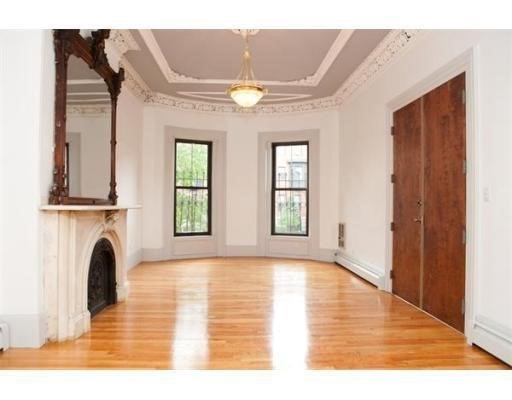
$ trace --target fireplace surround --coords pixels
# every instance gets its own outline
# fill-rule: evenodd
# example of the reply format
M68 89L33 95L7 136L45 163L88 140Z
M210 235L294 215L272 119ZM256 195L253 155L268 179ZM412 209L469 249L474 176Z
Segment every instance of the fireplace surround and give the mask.
M98 245L108 260L102 262L104 268L109 268L108 256L112 258L110 265L111 271L99 271L110 275L111 292L106 294L105 302L110 304L125 300L128 293L129 284L127 280L126 257L126 226L127 208L118 206L91 206L52 205L42 207L44 223L43 248L45 306L47 317L47 341L62 341L74 339L90 330L91 313L89 309L89 275L93 251ZM98 311L92 308L92 314Z

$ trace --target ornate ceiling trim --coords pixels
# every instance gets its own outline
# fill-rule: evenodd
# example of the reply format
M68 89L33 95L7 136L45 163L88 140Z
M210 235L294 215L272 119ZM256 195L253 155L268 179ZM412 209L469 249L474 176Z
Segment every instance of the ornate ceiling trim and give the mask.
M123 30L113 29L110 36L109 40L111 40L117 48L120 54L123 54L130 50L141 50L138 44L129 30L125 29Z
M134 95L144 101L149 103L153 93L152 91L142 78L137 72L131 64L123 57L119 65L124 68L125 72L125 79L124 84L131 90Z
M105 42L105 52L112 67L115 71L119 71L119 65L121 60L126 52L130 50L140 50L139 46L133 37L129 30L111 30L109 37Z
M92 85L99 84L103 84L105 83L103 79L68 79L67 82L70 85L86 85L90 84Z
M66 112L70 115L76 115L90 117L96 117L106 115L111 113L111 108L110 104L105 106L99 105L67 105Z
M257 81L265 86L299 86L316 87L321 81L333 63L337 58L354 32L352 29L342 29L334 41L314 74L297 80L287 81ZM193 77L181 74L175 71L171 68L151 30L143 29L138 29L142 38L162 73L169 83L190 83L213 84L222 84L228 86L233 83L233 79L210 79Z
M409 46L418 36L422 30L392 30L367 57L336 92L334 96L339 98L343 101L354 93L357 89L375 76L383 67L391 62L404 48Z
M125 83L132 92L146 103L151 104L169 106L177 109L210 113L229 113L262 114L294 113L333 109L337 108L365 84L372 80L381 70L395 59L421 35L422 31L418 30L392 30L368 56L363 62L350 76L337 91L334 95L324 98L292 103L269 105L259 105L250 109L244 109L230 103L212 103L183 99L152 91L125 58L121 63L127 73Z

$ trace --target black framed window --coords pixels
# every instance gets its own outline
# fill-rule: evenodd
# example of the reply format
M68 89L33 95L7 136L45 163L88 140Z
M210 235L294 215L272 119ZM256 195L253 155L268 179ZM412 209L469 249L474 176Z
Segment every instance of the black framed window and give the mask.
M175 156L174 181L175 185L174 196L174 236L211 235L211 188L212 142L180 139L175 139Z
M272 205L271 220L271 235L308 236L309 222L309 141L298 142L272 143L272 180L271 201Z

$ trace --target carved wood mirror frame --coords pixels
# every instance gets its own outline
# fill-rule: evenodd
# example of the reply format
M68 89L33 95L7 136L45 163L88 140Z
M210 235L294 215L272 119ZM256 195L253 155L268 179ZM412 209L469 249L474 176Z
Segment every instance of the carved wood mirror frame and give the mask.
M85 38L80 35L80 30L59 29L54 31L54 40L56 75L55 98L55 136L53 183L49 197L49 204L103 205L108 204L117 205L116 178L116 115L117 101L124 78L124 71L121 67L116 73L109 64L105 52L105 40L109 37L110 29L102 29L93 31L91 37ZM110 180L110 190L107 199L103 199L79 197L70 197L65 174L66 132L66 110L68 61L71 54L80 58L104 80L107 86L111 101Z

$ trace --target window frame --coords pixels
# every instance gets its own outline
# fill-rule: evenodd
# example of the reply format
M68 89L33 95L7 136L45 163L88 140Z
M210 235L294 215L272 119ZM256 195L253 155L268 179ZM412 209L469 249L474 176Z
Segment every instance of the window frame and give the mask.
M173 225L174 237L201 236L212 236L212 167L213 141L198 140L192 139L185 139L175 138L174 141L174 188L173 211ZM207 231L199 232L177 232L176 218L177 214L177 203L176 201L178 189L201 190L207 190L208 199L207 226ZM208 146L207 155L208 153L207 174L207 187L187 186L182 185L178 186L176 176L177 168L176 170L177 162L177 147L178 143L184 143L206 145Z
M271 156L272 167L271 172L272 176L271 181L271 236L280 236L303 237L309 237L309 228L310 200L309 196L310 178L310 144L309 140L303 140L299 141L272 142L272 152ZM306 188L276 188L276 148L283 146L293 146L296 145L306 145L307 155L307 166L306 170L307 176ZM306 193L306 229L305 233L280 233L275 231L275 199L277 191L285 191L292 192L294 191Z

